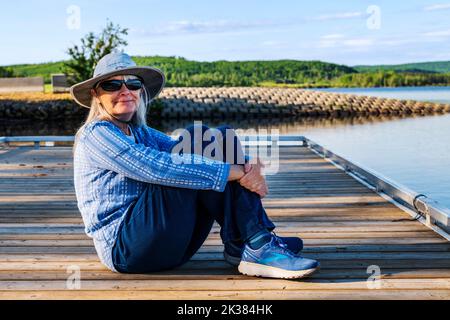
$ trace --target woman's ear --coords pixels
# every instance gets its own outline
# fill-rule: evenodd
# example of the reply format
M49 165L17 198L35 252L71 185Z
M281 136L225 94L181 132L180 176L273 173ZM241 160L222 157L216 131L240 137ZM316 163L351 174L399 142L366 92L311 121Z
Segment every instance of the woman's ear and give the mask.
M91 95L93 98L94 99L98 102L96 103L100 103L100 101L98 97L97 92L93 89L91 89Z

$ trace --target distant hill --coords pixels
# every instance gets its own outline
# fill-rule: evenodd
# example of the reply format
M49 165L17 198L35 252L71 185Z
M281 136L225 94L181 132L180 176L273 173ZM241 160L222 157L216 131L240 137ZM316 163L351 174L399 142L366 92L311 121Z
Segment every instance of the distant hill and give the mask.
M186 87L241 86L296 87L300 88L311 87L385 87L450 85L450 62L432 62L397 65L362 66L352 67L319 61L279 60L251 61L225 61L203 62L190 60L180 57L142 56L134 56L133 58L138 65L158 67L166 74L167 86ZM24 76L43 76L46 83L50 83L50 74L55 73L61 73L63 61L46 63L14 65L2 69L0 66L0 71L7 76Z
M351 67L318 61L279 60L275 61L227 61L201 62L189 60L179 57L143 56L132 57L138 65L154 66L161 69L166 74L168 86L209 86L213 85L240 86L258 85L262 83L285 84L299 84L325 82L331 79L350 73L358 72ZM13 70L16 76L43 76L46 83L50 82L50 73L60 73L64 61L36 64L11 65L7 67Z
M353 67L360 72L365 72L388 71L406 72L417 73L450 73L450 61L442 61L440 62L432 62L414 63L394 65L385 65L363 66L358 66Z
M44 77L45 83L50 83L51 79L49 75L57 73L61 73L61 70L63 63L62 61L58 62L54 62L35 64L29 64L11 65L7 67L9 69L13 71L15 76L20 77L25 77L40 76Z
M133 57L137 64L142 65L150 65L158 67L166 73L170 85L178 86L183 85L187 81L189 85L197 86L206 80L212 85L240 85L244 86L257 85L266 82L277 84L301 84L316 83L333 79L346 74L356 73L357 71L351 67L318 61L278 60L254 61L225 61L203 62L191 61L183 58L167 57Z

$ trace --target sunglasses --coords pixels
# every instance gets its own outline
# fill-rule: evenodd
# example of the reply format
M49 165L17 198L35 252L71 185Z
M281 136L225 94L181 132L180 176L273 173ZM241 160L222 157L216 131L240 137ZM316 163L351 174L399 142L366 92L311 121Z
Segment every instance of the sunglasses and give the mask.
M118 91L120 90L123 84L125 84L125 85L129 90L134 91L141 89L143 86L143 81L139 79L130 79L128 80L109 80L101 82L100 82L98 86L102 88L105 91L111 92Z

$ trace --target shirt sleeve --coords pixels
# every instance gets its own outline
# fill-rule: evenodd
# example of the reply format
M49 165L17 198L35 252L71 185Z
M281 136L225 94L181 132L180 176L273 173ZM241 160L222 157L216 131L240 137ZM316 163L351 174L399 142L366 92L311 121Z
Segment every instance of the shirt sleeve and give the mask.
M230 164L214 160L195 154L185 154L181 155L158 150L139 144L132 143L125 136L114 124L104 121L85 128L82 139L85 150L93 161L103 168L113 171L133 179L144 182L193 189L209 189L221 192L225 189L230 169Z
M170 153L172 149L179 141L180 140L175 139L164 133L153 128L147 126L146 128L149 134L154 138L158 145L161 151L169 152Z

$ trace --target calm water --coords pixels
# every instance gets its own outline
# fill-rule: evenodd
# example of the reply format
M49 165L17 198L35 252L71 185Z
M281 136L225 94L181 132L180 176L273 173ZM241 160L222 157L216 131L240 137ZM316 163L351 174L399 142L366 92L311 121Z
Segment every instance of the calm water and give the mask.
M391 88L341 88L319 89L322 91L344 93L360 95L364 95L388 98L407 100L415 100L431 102L450 103L450 87L413 87Z
M418 192L423 193L450 208L450 114L446 115L418 118L402 119L380 122L357 124L344 124L332 127L314 128L306 128L302 130L292 129L292 133L302 133L311 139L342 156L374 170L381 174Z
M417 117L369 117L345 119L319 119L285 120L281 122L277 120L267 121L258 120L248 121L226 121L235 128L278 129L281 134L298 134L306 136L338 154L358 163L379 173L398 183L402 184L415 191L425 194L450 208L450 114L437 116ZM435 88L425 87L419 88L334 89L331 91L369 95L374 95L392 98L446 102L450 103L450 87L441 87ZM73 135L82 122L60 122L52 124L46 123L4 123L0 125L0 136L27 135ZM192 122L171 121L150 125L169 133L178 128L185 127ZM203 121L208 125L213 127L224 123L219 121Z
M450 115L436 116L400 119L383 122L355 124L346 124L332 127L314 128L308 128L300 131L310 138L341 155L376 171L396 182L403 184L413 190L423 193L450 208ZM406 99L436 102L450 103L450 87L408 87L406 88L334 89L326 89L326 91L402 99Z

